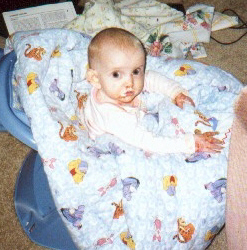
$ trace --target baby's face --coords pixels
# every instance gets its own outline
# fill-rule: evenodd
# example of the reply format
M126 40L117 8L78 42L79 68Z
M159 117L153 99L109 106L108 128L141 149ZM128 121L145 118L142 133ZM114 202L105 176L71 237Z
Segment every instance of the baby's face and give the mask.
M99 101L104 102L110 102L116 104L130 104L134 100L136 96L140 94L143 89L144 83L145 57L145 55L142 49L133 47L123 50L113 47L109 46L105 50L101 52L100 56L100 60L97 66L98 80L99 78L100 88L97 95Z

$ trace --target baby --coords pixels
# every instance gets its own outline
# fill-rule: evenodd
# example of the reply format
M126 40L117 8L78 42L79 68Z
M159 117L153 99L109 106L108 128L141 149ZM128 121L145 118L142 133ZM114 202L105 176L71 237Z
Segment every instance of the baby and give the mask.
M188 95L187 90L183 89L178 83L159 74L153 71L145 71L146 57L145 51L142 43L132 34L125 30L117 28L109 28L98 33L92 40L88 49L88 58L89 68L87 71L87 80L92 86L91 94L86 104L84 112L85 116L85 121L91 138L93 139L106 133L114 135L123 141L150 153L155 152L160 154L173 153L184 153L191 154L197 152L206 152L213 153L220 152L222 142L213 136L217 133L211 132L204 134L186 134L179 137L168 137L156 136L141 126L141 121L146 113L145 102L142 96L143 91L161 93L169 97L181 109L186 102L194 106L194 102Z

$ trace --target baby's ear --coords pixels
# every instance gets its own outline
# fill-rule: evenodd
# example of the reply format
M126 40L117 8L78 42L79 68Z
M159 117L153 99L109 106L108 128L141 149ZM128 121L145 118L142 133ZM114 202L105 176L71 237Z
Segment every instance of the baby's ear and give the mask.
M92 69L87 69L86 76L87 81L91 84L98 89L102 88L101 87L101 84L100 84L97 71Z

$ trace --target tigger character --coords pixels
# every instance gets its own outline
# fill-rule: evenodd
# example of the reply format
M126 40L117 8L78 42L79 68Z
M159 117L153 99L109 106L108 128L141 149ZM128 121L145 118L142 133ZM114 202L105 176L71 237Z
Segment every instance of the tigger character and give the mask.
M27 82L28 90L29 94L32 94L39 86L39 80L36 73L32 72L30 72L27 76Z
M25 50L24 55L29 58L33 58L38 61L41 61L42 59L42 54L43 56L46 52L46 50L45 49L41 47L33 48L31 50L31 45L29 44L25 44L29 47Z
M197 114L201 120L196 121L195 126L196 126L200 123L201 123L207 126L212 127L213 131L215 131L217 127L218 123L218 120L214 117L208 118L199 111L197 109L196 111L195 109L194 114Z
M209 241L213 239L220 230L221 229L217 226L215 226L208 231L207 232L204 239L205 241Z
M59 120L58 122L61 126L59 133L60 138L68 142L69 141L75 141L79 138L78 137L75 133L76 133L76 130L74 126L72 125L67 126L65 129L63 135L62 132L64 127L62 123Z
M81 94L77 91L75 90L73 91L78 94L76 96L78 103L78 107L81 111L82 108L84 108L84 104L86 103L88 96L87 94L79 95Z
M186 224L185 220L183 218L179 218L177 221L178 227L178 234L176 234L173 238L173 239L177 238L180 243L186 243L191 240L193 235L195 231L195 229L194 225L190 223L188 224Z
M61 57L61 53L59 49L59 46L57 46L54 50L51 55L52 58L59 57Z
M119 219L120 216L124 215L123 204L122 205L122 200L118 203L120 204L118 204L114 202L111 204L116 206L116 209L113 216L114 219Z

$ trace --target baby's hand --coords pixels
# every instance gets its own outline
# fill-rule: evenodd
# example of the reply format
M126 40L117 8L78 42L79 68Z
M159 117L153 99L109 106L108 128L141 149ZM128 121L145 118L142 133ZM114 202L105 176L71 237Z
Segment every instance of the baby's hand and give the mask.
M207 133L200 134L196 134L194 135L195 141L195 151L198 152L218 153L220 153L220 151L224 148L221 146L223 143L224 142L214 137L219 132L205 132Z
M190 103L191 105L195 107L195 103L194 102L191 98L182 93L179 94L175 97L174 102L176 105L182 109L183 109L183 105L186 103Z

